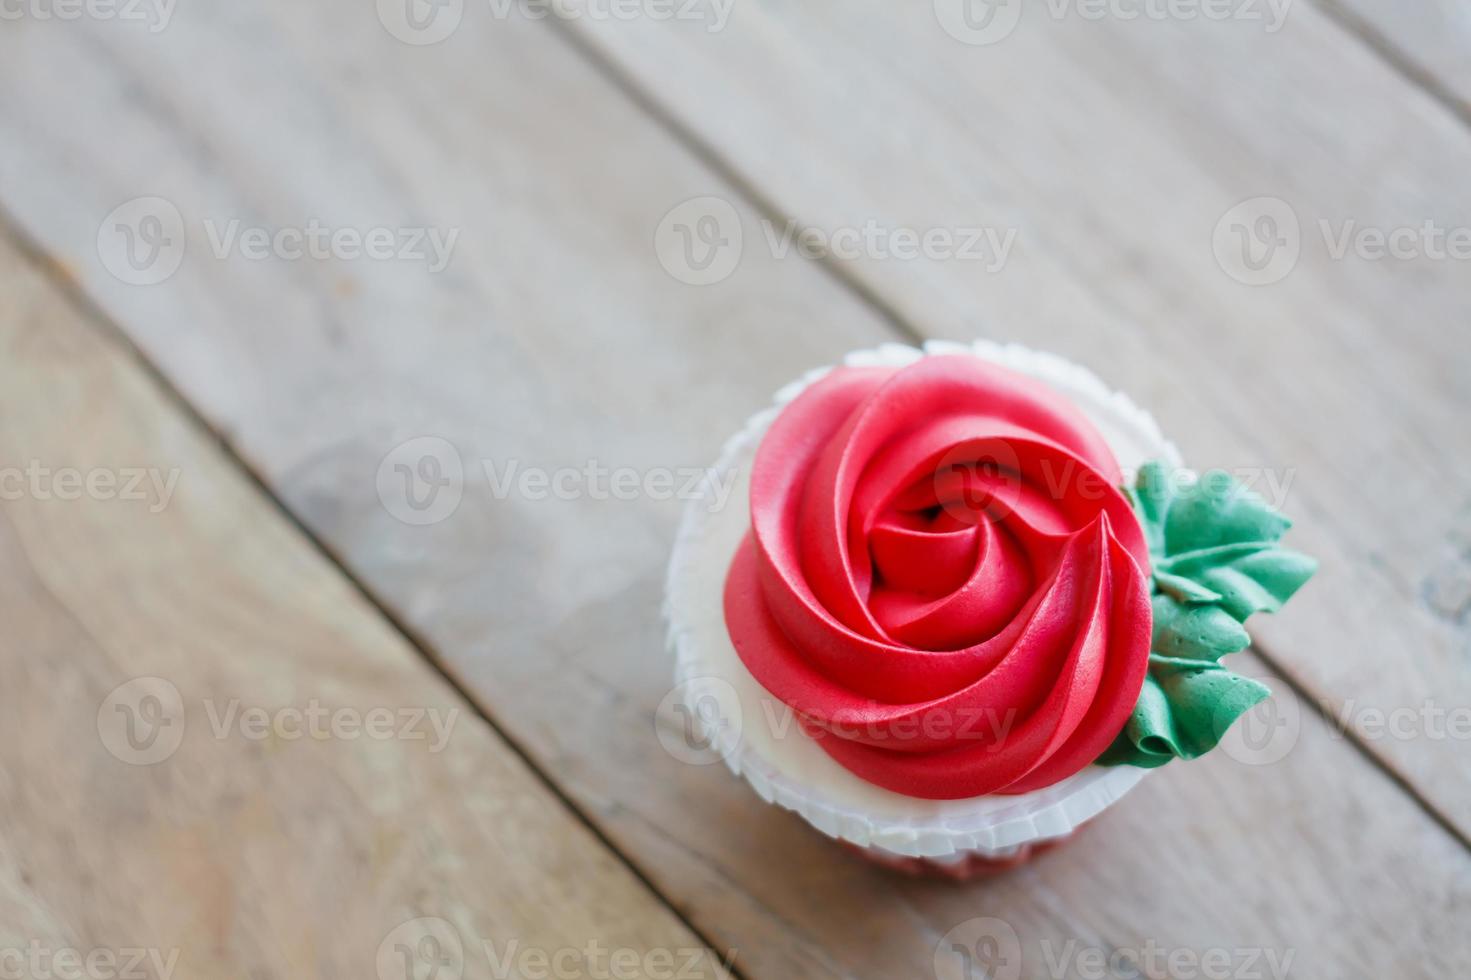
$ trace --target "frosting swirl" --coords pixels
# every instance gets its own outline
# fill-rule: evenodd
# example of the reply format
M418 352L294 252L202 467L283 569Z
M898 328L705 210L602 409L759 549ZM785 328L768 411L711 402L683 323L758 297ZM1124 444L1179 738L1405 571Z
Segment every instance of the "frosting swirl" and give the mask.
M736 650L759 683L796 712L806 730L840 763L865 780L906 795L937 799L1032 791L1066 778L1095 760L1119 733L1136 702L1147 671L1151 631L1147 542L1124 493L1119 467L1101 434L1062 396L1032 379L968 355L926 357L905 368L840 367L825 375L784 408L767 432L754 460L750 494L752 528L732 561L725 588L725 617Z

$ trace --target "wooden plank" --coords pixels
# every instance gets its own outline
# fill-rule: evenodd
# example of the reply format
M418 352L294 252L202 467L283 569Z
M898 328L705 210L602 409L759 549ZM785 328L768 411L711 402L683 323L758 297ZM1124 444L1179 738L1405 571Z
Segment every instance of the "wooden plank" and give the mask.
M1471 11L1459 0L1417 0L1413 3L1394 3L1389 0L1318 0L1329 10L1414 80L1444 100L1466 120L1471 120L1471 39Z
M1161 773L1067 851L1013 877L974 889L900 880L854 860L714 767L681 767L664 754L651 724L671 671L655 612L678 505L643 493L631 500L495 495L480 469L625 468L639 474L707 464L725 435L801 369L894 336L882 321L809 263L777 260L754 246L725 282L698 288L671 279L652 255L654 229L671 206L700 194L731 198L752 242L762 233L737 193L615 93L543 24L467 24L432 50L399 47L355 8L327 3L197 10L162 43L94 30L33 29L27 44L0 48L0 79L34 95L0 110L0 180L5 204L216 423L299 515L428 641L492 714L709 937L736 947L749 976L927 976L949 932L978 916L1002 916L1017 933L1025 975L1040 975L1070 948L1293 953L1300 975L1363 975L1406 968L1400 944L1411 941L1426 972L1462 967L1468 952L1455 918L1471 903L1471 865L1462 847L1309 711L1291 752L1272 767L1248 767L1227 756ZM268 224L394 225L411 221L463 231L454 263L437 278L414 264L212 260L198 230L206 216ZM189 219L191 253L163 285L133 288L111 278L94 256L98 225L120 202L143 193L166 194ZM457 511L437 524L406 525L390 514L374 483L382 461L406 439L427 435L448 439L470 475Z
M80 976L77 955L131 977L343 976L397 978L429 975L425 939L439 939L440 976L495 977L493 954L518 964L597 943L649 961L687 949L704 977L722 976L704 945L608 850L238 471L115 343L105 342L7 241L0 241L0 446L5 487L0 504L0 656L6 679L0 694L7 735L0 756L0 953L7 972L29 976Z
M1471 403L1471 336L1463 321L1471 295L1471 132L1316 8L1298 3L1275 35L1261 23L1027 17L997 43L975 47L947 34L942 20L877 3L855 17L851 5L747 3L718 35L690 22L580 18L567 27L767 199L774 210L827 237L842 229L982 229L1016 238L1007 263L921 257L902 261L866 253L830 264L925 335L1011 338L1078 358L1149 406L1195 465L1246 470L1300 522L1292 543L1322 559L1322 572L1285 616L1252 624L1266 651L1467 836L1471 831L1471 769L1464 764L1471 695L1466 543L1471 537L1471 456L1462 451ZM1285 249L1258 286L1227 273L1214 244L1238 274L1239 232L1270 216L1253 198L1275 198L1297 223L1298 261ZM1336 248L1345 233L1418 231L1431 221L1431 242L1410 241L1411 260ZM1401 737L1387 736L1385 719L1396 718Z

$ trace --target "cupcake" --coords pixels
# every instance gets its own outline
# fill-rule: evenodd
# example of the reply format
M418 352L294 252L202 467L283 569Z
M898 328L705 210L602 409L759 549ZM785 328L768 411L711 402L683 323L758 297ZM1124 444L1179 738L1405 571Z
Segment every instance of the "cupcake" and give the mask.
M670 565L665 604L678 684L671 700L690 733L763 796L871 859L905 870L962 877L1003 870L1062 840L1124 796L1153 768L1208 752L1240 715L1269 694L1260 683L1233 673L1221 659L1249 644L1242 624L1251 613L1277 610L1313 573L1312 561L1278 546L1288 521L1223 473L1191 474L1150 416L1076 364L1022 348L979 343L880 347L798 379L729 440L698 498L688 503Z

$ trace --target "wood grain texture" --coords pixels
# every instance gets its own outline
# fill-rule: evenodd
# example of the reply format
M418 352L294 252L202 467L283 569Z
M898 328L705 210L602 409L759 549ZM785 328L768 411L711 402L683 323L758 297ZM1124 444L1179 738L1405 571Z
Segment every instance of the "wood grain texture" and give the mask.
M825 237L842 228L982 228L1017 236L1007 263L858 256L830 264L923 335L1015 339L1083 361L1153 410L1193 465L1245 471L1299 522L1289 543L1320 558L1323 570L1285 615L1252 623L1263 649L1461 830L1471 834L1471 768L1464 763L1471 710L1471 550L1471 464L1464 420L1471 412L1471 336L1464 324L1471 293L1471 131L1313 5L1296 4L1278 34L1259 23L1024 17L1009 37L972 47L948 35L937 18L891 5L786 4L756 0L713 35L696 23L578 19L567 26L770 202L770 208ZM1220 222L1256 229L1257 211L1236 205L1262 196L1278 200L1297 224L1300 258L1265 285L1246 285L1225 273L1212 246ZM1335 251L1344 234L1419 230L1429 221L1442 237L1460 228L1462 259L1436 257L1434 242L1413 259ZM1385 735L1385 718L1399 718L1402 738ZM1461 737L1446 737L1446 718L1459 718Z
M0 961L9 976L76 976L70 955L115 956L114 968L131 971L132 949L154 955L124 976L405 978L429 975L419 942L440 938L441 976L491 977L495 955L625 948L638 957L697 956L700 976L721 976L704 946L565 806L194 425L183 418L129 354L102 339L8 242L0 242L0 450L5 484L0 513L0 653L5 740L0 765ZM393 946L406 943L417 972L408 973ZM424 916L449 922L449 932L415 923ZM150 473L136 497L130 488L134 471ZM115 709L128 712L133 728L112 724ZM265 730L263 711L281 723Z
M1272 766L1247 766L1225 755L1161 772L1066 850L1002 881L967 888L898 879L853 859L790 816L768 807L720 768L681 766L662 750L652 723L671 671L656 613L678 503L644 494L618 499L498 496L482 469L626 468L639 474L708 464L725 435L801 370L896 335L816 264L769 255L756 218L733 188L618 94L544 23L472 21L434 49L401 47L355 4L196 8L160 38L31 24L26 44L0 42L0 80L30 95L0 108L0 186L5 206L201 408L294 511L429 643L493 716L717 945L734 945L749 976L927 976L949 931L979 916L1001 917L1017 931L1024 976L1040 976L1068 950L1163 950L1292 953L1294 977L1463 971L1471 954L1458 923L1471 905L1471 863L1462 847L1311 711L1301 712L1292 750ZM342 226L421 224L462 230L454 262L438 277L413 264L213 259L201 222L234 217L276 227L318 218ZM160 286L130 287L109 277L95 257L98 226L116 205L139 194L165 194L188 219L190 251L178 273ZM667 209L697 195L721 195L739 209L749 247L733 276L703 289L674 281L659 265L650 240ZM410 527L390 515L374 484L382 460L407 438L446 438L469 475L459 509L438 524ZM1032 302L1062 313L1092 311L1085 288L1034 266ZM1141 367L1120 378L1148 402L1163 384ZM798 147L786 164L818 183L813 147ZM760 152L778 158L787 134L774 126ZM930 269L934 284L957 302L961 289Z

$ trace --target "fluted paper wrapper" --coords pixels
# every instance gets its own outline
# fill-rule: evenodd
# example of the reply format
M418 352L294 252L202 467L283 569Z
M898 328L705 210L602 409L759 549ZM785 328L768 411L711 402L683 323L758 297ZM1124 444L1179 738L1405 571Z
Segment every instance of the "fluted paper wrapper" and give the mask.
M688 502L669 568L665 602L669 644L676 658L676 691L667 702L711 759L719 758L766 800L798 813L821 832L855 847L874 860L908 871L931 871L962 878L1001 870L1062 839L1120 799L1146 775L1146 769L1092 766L1050 787L1019 796L992 795L956 800L931 800L908 797L865 782L838 764L804 731L792 712L761 686L743 665L728 636L723 611L724 582L732 557L749 528L749 468L762 437L782 407L830 369L822 367L778 392L774 405L754 416L727 442L699 497ZM1074 402L1102 432L1127 476L1149 459L1180 466L1179 454L1148 414L1086 370L1057 356L978 340L975 344L928 343L923 350L894 344L847 355L848 366L903 366L929 355L970 354L1044 381Z

